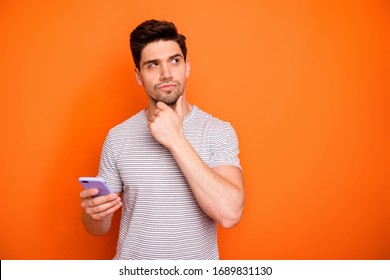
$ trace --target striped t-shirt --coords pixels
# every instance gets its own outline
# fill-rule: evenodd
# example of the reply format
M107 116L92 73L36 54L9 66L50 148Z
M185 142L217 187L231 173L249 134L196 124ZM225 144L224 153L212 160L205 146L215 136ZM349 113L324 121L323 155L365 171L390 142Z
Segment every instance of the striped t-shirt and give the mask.
M98 177L104 178L113 192L122 192L122 215L116 255L114 259L214 259L219 259L216 222L205 214L196 201L186 180L169 150L157 142L151 134L147 126L147 121L144 109L131 118L111 129L105 141L102 152ZM191 111L185 118L183 122L183 132L186 138L205 163L210 167L221 165L232 165L241 168L238 156L238 142L235 131L230 124L213 117L193 105Z

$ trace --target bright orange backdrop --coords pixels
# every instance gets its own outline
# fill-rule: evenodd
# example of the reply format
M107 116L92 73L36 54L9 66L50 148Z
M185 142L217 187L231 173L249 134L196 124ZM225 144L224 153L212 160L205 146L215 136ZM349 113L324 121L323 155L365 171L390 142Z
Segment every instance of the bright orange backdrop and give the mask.
M187 91L190 101L216 116L232 123L238 134L246 185L246 206L241 224L230 230L221 229L218 235L222 259L390 259L390 147L390 55L390 6L385 0L359 1L322 0L304 1L277 0L207 1L34 1L0 1L0 36L1 148L0 259L111 259L116 247L118 216L115 221L115 228L105 237L92 237L87 234L80 221L79 177L96 175L102 144L109 129L145 107L146 99L143 90L136 84L128 41L130 31L143 20L151 18L172 20L188 38L189 56L192 68Z

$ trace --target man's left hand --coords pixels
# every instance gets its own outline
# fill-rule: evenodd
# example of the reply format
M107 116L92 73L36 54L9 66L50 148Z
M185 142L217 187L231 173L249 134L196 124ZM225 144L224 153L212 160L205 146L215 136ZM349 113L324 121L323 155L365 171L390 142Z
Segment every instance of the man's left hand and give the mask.
M152 113L148 125L150 131L154 138L161 144L170 149L176 142L181 140L183 137L182 127L183 123L182 100L183 98L181 95L176 102L176 106L175 110L174 110L166 104L162 102L157 102L156 107L157 107Z

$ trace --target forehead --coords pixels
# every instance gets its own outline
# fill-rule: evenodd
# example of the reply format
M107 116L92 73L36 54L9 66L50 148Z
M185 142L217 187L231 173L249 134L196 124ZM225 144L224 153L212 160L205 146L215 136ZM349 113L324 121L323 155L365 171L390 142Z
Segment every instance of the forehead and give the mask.
M158 59L156 60L163 60L168 58L172 56L172 55L179 54L183 56L182 52L179 45L174 41L170 40L171 41L167 41L159 40L161 41L152 42L146 45L142 51L141 54L141 64L145 61Z

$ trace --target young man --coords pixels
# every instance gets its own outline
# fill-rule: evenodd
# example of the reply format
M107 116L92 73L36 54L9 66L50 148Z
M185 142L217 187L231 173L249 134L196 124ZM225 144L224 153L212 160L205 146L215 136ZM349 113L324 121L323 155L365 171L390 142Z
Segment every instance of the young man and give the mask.
M103 147L98 176L106 180L113 193L108 195L92 198L98 192L96 189L84 190L80 193L82 200L82 221L88 232L94 235L104 235L110 228L113 214L122 206L120 232L115 259L218 259L217 234L217 222L226 228L232 227L240 220L244 203L243 179L238 156L238 141L234 130L229 123L218 120L187 101L186 94L186 80L189 76L190 68L184 36L178 33L174 24L164 21L149 20L141 24L131 33L130 44L135 65L135 74L139 85L143 86L149 101L148 107L121 124L110 130Z

